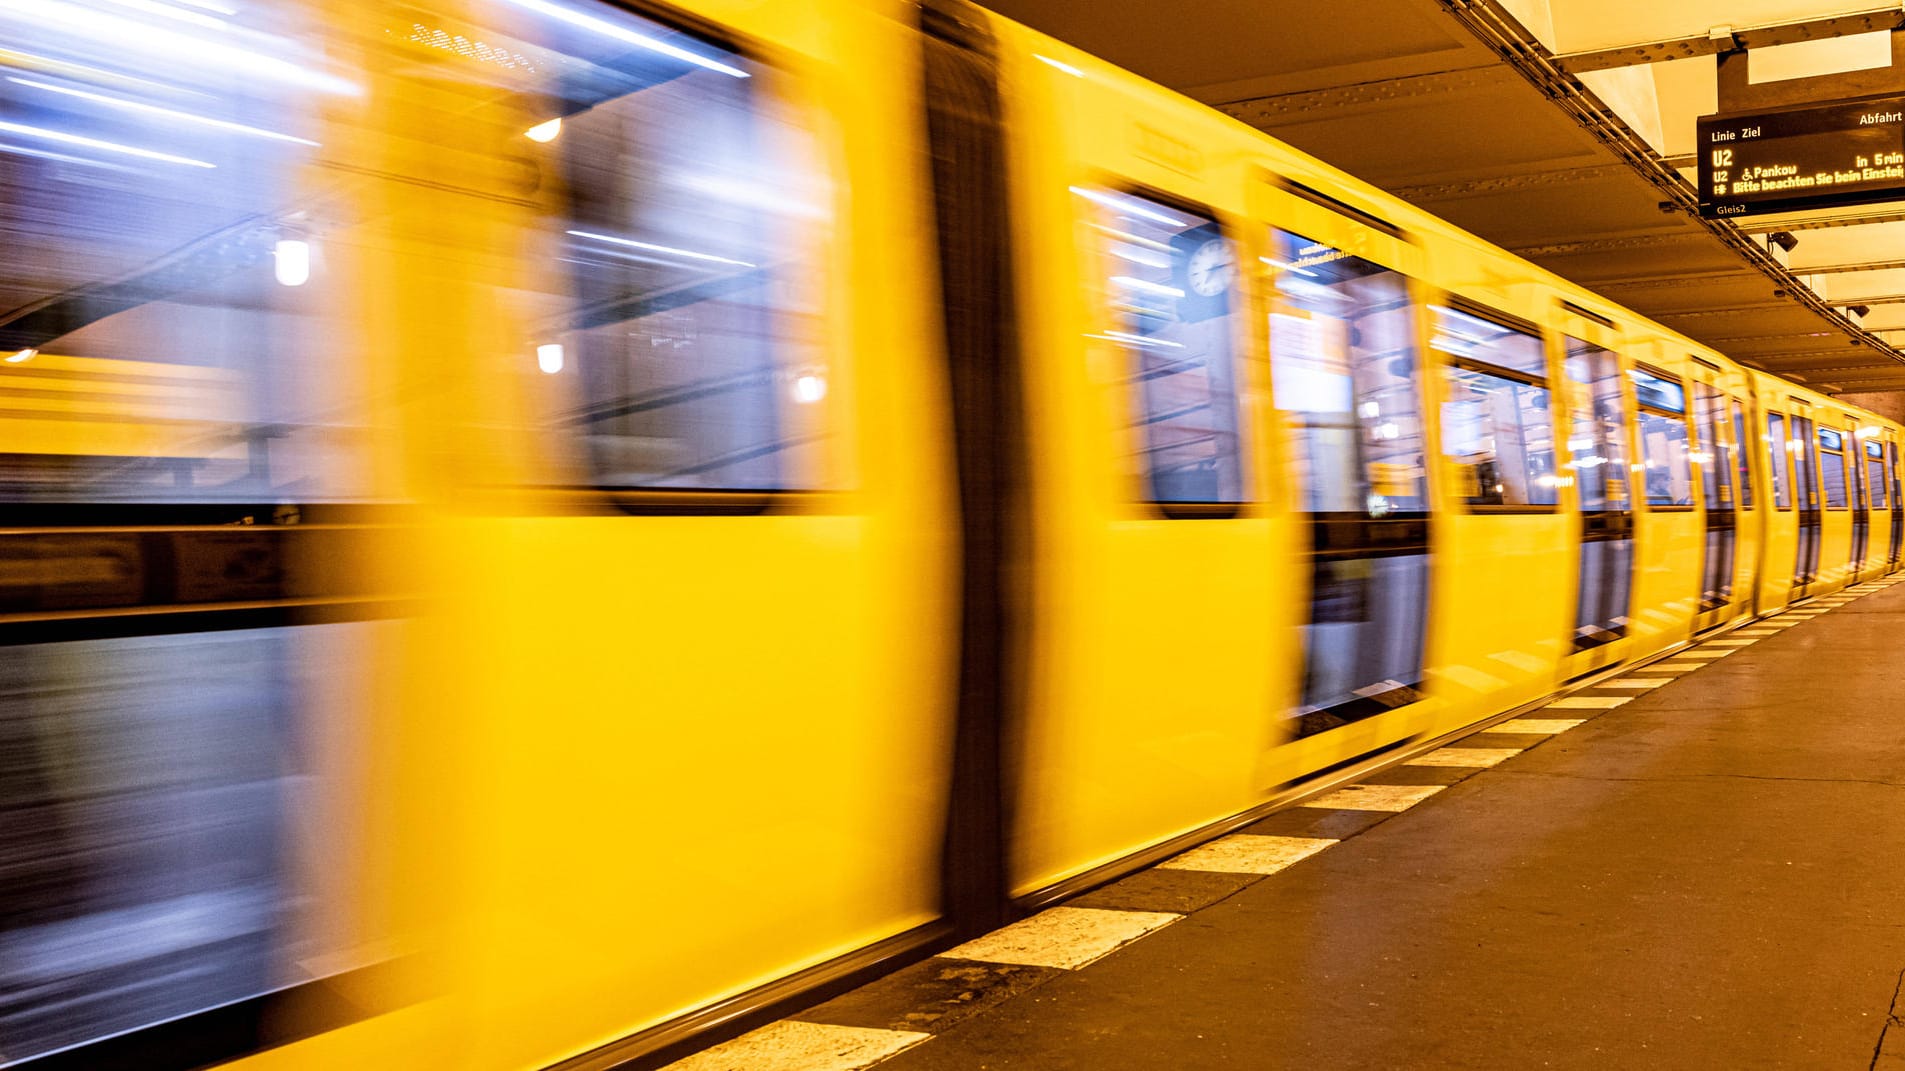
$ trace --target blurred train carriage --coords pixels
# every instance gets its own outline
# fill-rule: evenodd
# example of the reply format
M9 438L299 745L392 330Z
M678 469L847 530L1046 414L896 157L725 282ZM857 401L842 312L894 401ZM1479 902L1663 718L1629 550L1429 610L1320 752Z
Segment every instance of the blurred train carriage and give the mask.
M1126 872L1363 766L1546 697L1565 684L1900 565L1899 427L1695 345L1238 124L1039 35L955 2L700 0L693 11L576 0L31 3L0 8L0 511L0 1062L30 1067L594 1067L657 1059Z

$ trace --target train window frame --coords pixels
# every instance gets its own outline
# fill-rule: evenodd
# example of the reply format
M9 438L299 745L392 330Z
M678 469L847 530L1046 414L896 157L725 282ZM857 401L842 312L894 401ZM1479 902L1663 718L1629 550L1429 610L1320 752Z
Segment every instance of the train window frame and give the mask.
M1821 488L1821 509L1836 511L1844 511L1850 508L1851 492L1848 483L1850 476L1846 463L1846 433L1840 429L1819 424L1814 428L1820 456L1819 473ZM1834 486L1827 476L1828 457L1837 457L1838 463L1835 467L1838 477L1836 505L1833 496Z
M1691 414L1685 377L1645 362L1634 362L1627 369L1627 376L1636 400L1634 427L1640 449L1635 457L1644 470L1650 466L1646 435L1648 415L1676 422L1684 433L1682 459L1686 467L1688 498L1686 503L1656 501L1644 483L1636 501L1645 503L1648 511L1660 513L1693 512L1702 508L1700 494L1695 490L1693 457L1698 441ZM1675 388L1678 393L1677 405L1648 400L1642 390L1642 379L1653 380L1661 385Z
M1248 320L1259 299L1250 286L1250 275L1236 263L1247 246L1243 237L1249 228L1248 221L1187 196L1120 175L1099 174L1070 185L1070 192L1103 210L1110 209L1097 195L1129 198L1193 217L1216 228L1216 236L1229 244L1233 260L1228 295L1231 307L1226 314L1230 371L1228 395L1233 419L1232 462L1238 471L1236 500L1161 500L1155 496L1154 473L1147 467L1125 474L1145 492L1134 503L1149 509L1154 517L1169 520L1225 520L1239 518L1262 500L1257 488L1250 423L1249 370L1257 351ZM1080 242L1086 262L1088 339L1115 347L1129 362L1135 351L1117 336L1126 333L1113 315L1107 294L1093 301L1094 285L1112 277L1105 262L1112 254L1096 241ZM1148 425L1141 419L1150 404L1141 379L1131 377L1118 385L1128 422L1119 430L1132 448L1128 457L1141 460L1149 448ZM1080 212L1076 218L1086 231L1098 226L1090 212Z
M1444 372L1437 454L1444 465L1458 470L1464 467L1450 450L1448 408L1454 402L1449 393L1457 383L1459 373L1494 381L1490 386L1505 386L1516 393L1519 412L1519 387L1539 390L1548 430L1546 488L1551 501L1516 503L1476 501L1482 494L1462 494L1459 486L1449 492L1453 503L1473 515L1552 515L1561 512L1561 452L1566 440L1558 428L1549 333L1541 324L1494 308L1453 292L1446 292L1423 304L1422 328L1429 336L1428 353L1437 356ZM1451 352L1436 342L1440 334L1437 316L1446 312L1478 320L1533 341L1540 372ZM1525 471L1528 442L1524 424L1518 425ZM1522 475L1531 486L1540 486L1541 477L1529 470Z
M1752 477L1752 462L1753 452L1747 447L1750 440L1747 431L1748 418L1745 405L1737 395L1727 392L1726 397L1733 427L1735 458L1738 493L1736 508L1741 511L1752 511L1757 509Z
M546 464L558 477L524 488L531 500L570 504L586 510L633 516L749 516L808 513L831 495L846 489L852 464L843 452L856 425L837 410L839 361L830 356L830 345L818 345L818 361L789 360L791 345L775 331L795 314L785 307L763 307L760 317L774 337L760 371L771 383L768 391L775 428L782 433L802 422L789 418L809 407L815 412L817 460L805 467L777 466L778 487L685 487L602 484L594 481L586 449L570 446L544 450ZM660 0L592 0L607 10L645 20L683 37L683 45L712 48L746 64L750 115L758 128L780 115L810 117L817 102L802 84L797 58L731 26ZM820 320L822 333L832 331L842 313L831 278L843 248L840 223L830 229L801 224L783 239L789 254L782 267L804 269L802 287L810 292L808 315ZM844 172L837 139L818 129L810 130L802 154L774 156L776 164L798 163L831 184ZM817 406L786 397L810 366L819 369L823 384ZM782 273L775 273L763 285L774 286ZM559 158L554 166L567 169L567 158ZM790 390L776 389L784 379Z
M1300 232L1293 223L1260 224L1258 233L1266 239L1266 253L1258 257L1257 277L1269 359L1271 404L1283 433L1299 440L1290 444L1286 464L1302 467L1300 476L1295 476L1300 509L1310 516L1378 520L1424 520L1433 512L1434 492L1425 461L1428 435L1422 354L1420 344L1424 304L1419 298L1417 279L1382 259L1355 252ZM1363 395L1354 353L1346 374L1351 393L1351 415L1358 432L1352 439L1362 498L1360 510L1319 509L1319 484L1314 468L1316 458L1308 437L1316 426L1305 418L1319 410L1285 404L1291 399L1293 370L1285 366L1290 350L1278 344L1281 322L1294 302L1283 288L1284 273L1302 268L1279 260L1278 241L1284 239L1324 247L1346 259L1393 276L1400 283L1400 309L1408 317L1402 333L1408 347L1408 413L1386 414ZM1418 461L1404 477L1413 479L1414 492L1392 496L1415 501L1412 507L1391 508L1389 502L1376 502L1391 493L1377 491L1398 474L1394 468L1379 471L1378 466L1397 463L1372 457L1371 440L1389 441L1401 437L1399 427L1387 426L1394 414L1414 422ZM1379 222L1348 215L1353 224L1375 228ZM1318 202L1335 211L1354 212L1346 206Z
M1629 381L1620 351L1582 338L1571 330L1558 332L1562 350L1561 378L1568 393L1568 464L1574 475L1574 510L1583 513L1609 513L1630 514L1634 507L1628 459L1629 433L1633 423L1629 403ZM1612 382L1617 410L1612 426L1612 440L1602 434L1610 429L1599 424L1601 399L1594 393L1601 380L1576 378L1574 366L1579 360L1585 370L1591 370L1590 359L1602 354L1611 359L1612 373L1606 378ZM1599 476L1595 499L1600 505L1590 508L1586 501L1591 481L1582 475L1583 463L1594 459L1596 468L1608 468L1610 473ZM1576 433L1585 428L1596 440L1576 447ZM1593 315L1565 301L1564 309L1579 315ZM1595 316L1595 320L1611 327L1612 323ZM1616 456L1600 458L1603 449ZM1584 459L1582 451L1592 451Z
M1885 478L1884 445L1878 438L1868 437L1864 440L1861 463L1865 470L1865 477L1868 488L1867 505L1868 510L1890 510L1889 486Z
M1774 508L1779 511L1789 511L1793 509L1791 449L1790 444L1789 416L1784 410L1770 409L1765 410L1766 424L1763 441L1767 448L1769 483Z

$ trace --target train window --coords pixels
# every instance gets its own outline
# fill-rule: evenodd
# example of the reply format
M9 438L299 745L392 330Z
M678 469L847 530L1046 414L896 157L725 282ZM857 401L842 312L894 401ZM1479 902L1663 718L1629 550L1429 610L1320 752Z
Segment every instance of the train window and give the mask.
M1684 388L1676 381L1666 378L1667 373L1635 368L1629 370L1640 407L1638 423L1646 501L1653 506L1691 506L1693 502L1689 441Z
M1618 359L1612 351L1569 337L1567 341L1566 369L1571 391L1570 460L1583 512L1619 511L1627 508L1626 430L1623 415L1622 382Z
M1790 452L1787 442L1784 413L1770 412L1767 416L1768 430L1766 441L1770 480L1776 509L1783 510L1792 508L1787 474L1788 458Z
M1427 510L1421 417L1417 393L1413 311L1405 278L1398 273L1295 234L1272 231L1273 256L1265 261L1275 280L1270 326L1275 400L1295 426L1294 460L1309 512L1381 516Z
M1478 506L1551 506L1557 502L1553 432L1541 337L1452 307L1433 306L1433 346L1448 357L1449 399L1443 407L1443 452L1458 467L1457 492L1468 504Z
M1857 428L1848 431L1844 455L1848 487L1850 491L1851 508L1856 511L1866 510L1866 494L1864 484L1864 467L1861 461Z
M0 274L0 404L14 417L0 462L0 501L281 502L357 498L369 492L360 429L365 384L323 329L326 317L346 291L325 254L324 219L305 187L318 158L321 112L361 87L323 66L310 42L323 36L312 7L260 3L217 19L144 4L96 10L56 5L0 5L10 76L0 81L4 136L0 149ZM157 14L218 25L197 34Z
M1843 433L1821 426L1817 431L1817 439L1821 449L1820 472L1824 493L1824 503L1827 509L1846 509L1848 504L1846 463Z
M1732 466L1729 461L1724 396L1718 389L1703 381L1696 380L1694 384L1696 414L1701 441L1697 455L1702 467L1704 504L1709 511L1728 510L1733 506L1731 483Z
M1813 435L1813 421L1807 417L1794 415L1792 419L1790 447L1794 457L1793 479L1798 505L1801 510L1814 510L1818 508L1818 490L1815 475L1818 468L1817 459L1817 445Z
M1738 481L1740 508L1749 510L1756 507L1750 469L1751 452L1748 445L1750 441L1746 432L1746 420L1741 402L1735 397L1729 400L1734 434L1733 450Z
M1866 475L1870 496L1870 509L1889 509L1884 468L1884 449L1880 442L1867 440L1864 445Z
M508 37L545 70L542 75L508 74L531 96L529 138L515 148L543 158L548 182L560 181L560 209L549 216L547 239L556 264L535 336L519 343L525 370L532 359L554 404L553 429L593 486L606 490L781 491L816 484L828 377L821 355L811 218L824 212L795 118L760 88L761 67L730 50L685 39L657 24L605 4L588 7L610 40L678 41L663 48L630 48L576 33L569 19L555 14L513 21Z
M1116 345L1127 353L1126 374L1135 394L1133 421L1141 433L1134 465L1151 501L1166 504L1234 504L1245 500L1238 423L1235 310L1237 281L1232 243L1212 218L1146 198L1103 190L1079 188L1076 192L1093 204L1105 275L1103 288L1113 327L1093 337Z

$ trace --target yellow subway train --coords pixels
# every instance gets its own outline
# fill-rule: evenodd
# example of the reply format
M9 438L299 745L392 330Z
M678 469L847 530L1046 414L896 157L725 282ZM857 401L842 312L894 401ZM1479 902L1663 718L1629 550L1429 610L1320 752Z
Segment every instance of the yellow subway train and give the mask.
M1900 566L1899 425L1729 360L1211 110L958 0L694 0L693 9L599 0L165 0L110 6L43 0L0 10L0 643L0 1067L584 1069L654 1065L1152 862L1345 777L1544 699L1564 686Z

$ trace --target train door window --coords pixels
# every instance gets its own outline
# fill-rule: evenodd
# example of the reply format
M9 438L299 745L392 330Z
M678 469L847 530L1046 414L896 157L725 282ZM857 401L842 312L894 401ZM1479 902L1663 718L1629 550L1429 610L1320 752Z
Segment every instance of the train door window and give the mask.
M1887 483L1884 472L1884 448L1882 443L1872 440L1866 440L1863 445L1866 485L1869 489L1870 509L1889 509L1887 490Z
M1291 451L1313 532L1310 615L1304 629L1305 673L1295 732L1307 736L1403 706L1420 699L1428 593L1428 503L1415 338L1415 313L1407 279L1397 272L1300 235L1273 229L1263 267L1273 280L1270 326L1275 401L1293 438Z
M1825 508L1837 510L1848 508L1847 473L1843 432L1821 426L1817 431L1817 439L1821 453L1819 465Z
M1794 457L1794 469L1793 473L1797 504L1801 510L1818 510L1817 453L1817 444L1813 436L1813 421L1807 417L1795 415L1792 419L1791 447Z
M1405 278L1396 272L1331 249L1329 259L1316 252L1324 246L1279 230L1271 235L1276 253L1274 303L1270 321L1276 403L1295 427L1294 457L1308 512L1381 516L1427 510L1422 428L1415 369L1414 316Z
M1638 425L1641 439L1642 465L1646 501L1652 506L1692 506L1693 498L1685 392L1680 382L1666 373L1637 367L1629 370L1639 405Z
M1820 556L1819 465L1818 441L1813 419L1794 413L1790 430L1794 464L1795 501L1800 511L1799 537L1795 562L1795 580L1800 596L1805 594L1806 586L1816 579Z
M1732 465L1727 451L1731 430L1725 406L1726 397L1716 386L1696 377L1693 381L1695 418L1700 441L1695 456L1701 464L1706 535L1703 568L1704 579L1700 608L1702 612L1720 609L1732 600L1736 534L1736 519L1732 489Z
M544 158L563 195L547 237L561 269L534 337L521 340L522 353L553 400L556 441L596 489L773 492L816 483L827 375L822 355L811 219L822 211L799 122L762 87L764 68L736 52L702 41L662 47L609 47L600 41L681 40L668 28L605 4L589 4L589 15L534 14L512 22L508 35L548 73L501 73L535 101L526 153ZM573 18L595 19L606 27L600 40L576 35Z
M1767 417L1768 432L1766 438L1770 480L1775 508L1786 511L1792 507L1788 478L1788 459L1791 452L1787 442L1785 414L1777 412L1768 412Z
M1733 452L1735 470L1737 479L1740 509L1750 510L1755 508L1755 498L1750 469L1750 440L1747 435L1746 417L1741 402L1736 398L1729 398L1734 436L1730 447Z
M1729 449L1724 396L1718 389L1702 380L1694 380L1696 418L1700 439L1696 456L1702 467L1704 504L1709 511L1731 510L1733 506L1731 466L1728 462Z
M1450 395L1443 408L1443 453L1456 465L1458 494L1472 507L1553 506L1557 501L1553 426L1543 348L1537 328L1511 326L1460 308L1433 306L1433 346L1447 357Z
M1569 392L1570 428L1568 444L1582 515L1574 648L1578 651L1605 644L1624 635L1628 621L1633 546L1627 478L1626 427L1623 382L1618 357L1609 350L1571 337L1567 338L1565 368Z
M1235 313L1237 280L1232 243L1210 216L1145 197L1099 189L1077 189L1093 206L1110 328L1094 337L1123 349L1137 436L1133 464L1150 501L1163 504L1235 504L1245 500L1238 422Z

